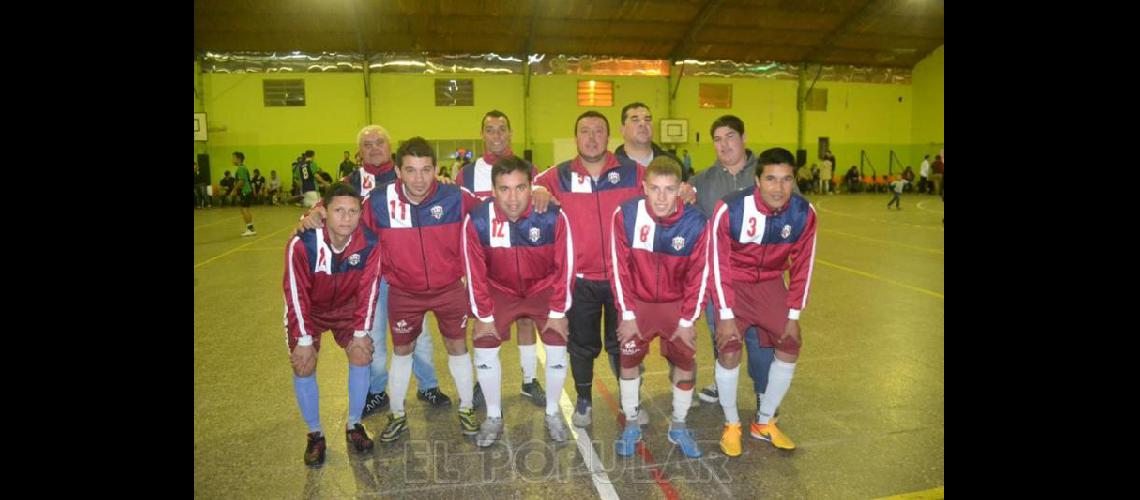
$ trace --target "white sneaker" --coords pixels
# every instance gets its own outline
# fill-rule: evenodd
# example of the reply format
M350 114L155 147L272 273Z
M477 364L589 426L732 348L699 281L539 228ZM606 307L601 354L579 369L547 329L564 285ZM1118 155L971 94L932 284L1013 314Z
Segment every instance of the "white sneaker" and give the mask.
M246 229L246 231L241 234L242 237L249 236L253 236L257 234L255 231Z

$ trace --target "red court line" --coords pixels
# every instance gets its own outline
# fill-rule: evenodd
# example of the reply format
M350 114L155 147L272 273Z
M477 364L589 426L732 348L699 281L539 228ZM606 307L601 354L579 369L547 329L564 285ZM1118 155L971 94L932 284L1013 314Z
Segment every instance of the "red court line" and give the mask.
M662 491L668 500L679 500L679 495L667 477L654 460L652 454L644 447L644 441L637 443L636 452L645 462L649 466L655 482ZM599 392L617 418L619 429L624 429L625 421L625 417L619 412L619 406L612 396L599 379L595 378L594 382Z

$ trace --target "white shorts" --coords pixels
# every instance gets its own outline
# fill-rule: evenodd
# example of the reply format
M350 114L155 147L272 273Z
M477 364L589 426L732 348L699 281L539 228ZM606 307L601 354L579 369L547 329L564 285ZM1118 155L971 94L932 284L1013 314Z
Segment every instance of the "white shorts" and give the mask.
M319 198L319 193L316 191L309 191L304 193L303 203L305 208L312 208L317 202Z

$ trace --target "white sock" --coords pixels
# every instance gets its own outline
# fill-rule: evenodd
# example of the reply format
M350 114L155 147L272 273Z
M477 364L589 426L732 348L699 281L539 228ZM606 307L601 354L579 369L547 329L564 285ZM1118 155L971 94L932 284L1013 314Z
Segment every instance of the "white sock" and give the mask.
M535 380L537 371L537 358L536 344L518 346L520 357L520 363L523 375L522 383L529 383Z
M796 364L774 359L769 369L769 380L765 395L761 403L757 416L757 422L761 424L767 424L781 403L789 388L793 378Z
M631 379L620 379L621 405L626 417L626 422L635 421L637 416L639 397L638 391L641 377Z
M459 355L449 355L449 367L457 388L457 392L460 399L459 407L468 409L473 408L473 400L474 384L472 372L472 365L470 356L466 353Z
M693 393L693 389L684 390L677 387L676 384L672 384L673 400L673 413L672 417L674 422L685 422L689 410L692 404Z
M739 376L740 367L729 369L722 367L718 359L715 364L715 379L718 387L719 397L719 402L724 412L726 424L740 423L737 407L737 396L736 392Z
M390 407L393 413L397 416L403 416L405 413L405 399L409 389L409 383L411 375L412 359L413 355L411 353L402 356L394 353L389 370L389 389L391 393Z
M559 412L559 403L563 387L567 374L567 362L566 358L567 350L567 346L556 346L544 345L545 352L547 357L545 373L546 377L546 415L557 415Z
M484 394L486 405L486 416L490 418L501 418L501 383L502 373L499 355L500 347L493 348L474 348L476 376Z

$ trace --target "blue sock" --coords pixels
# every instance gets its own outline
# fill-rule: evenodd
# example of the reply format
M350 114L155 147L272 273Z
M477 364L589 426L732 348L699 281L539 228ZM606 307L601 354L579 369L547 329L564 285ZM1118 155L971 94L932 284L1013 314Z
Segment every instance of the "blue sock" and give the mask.
M310 432L315 432L322 431L319 415L319 392L314 373L308 377L299 377L294 374L294 385L295 393L303 418L308 426Z
M370 365L360 366L349 364L348 388L349 396L349 408L347 420L347 427L350 429L360 422L361 416L369 388L370 380Z

